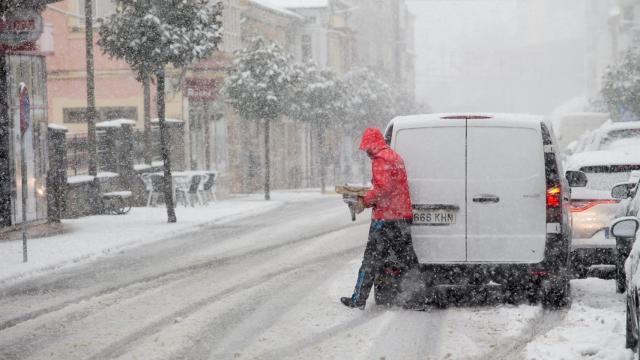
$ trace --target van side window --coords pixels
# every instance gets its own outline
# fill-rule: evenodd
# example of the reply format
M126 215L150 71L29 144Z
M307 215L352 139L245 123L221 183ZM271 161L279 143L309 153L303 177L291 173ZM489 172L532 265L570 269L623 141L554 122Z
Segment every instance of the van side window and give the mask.
M393 132L393 124L394 123L390 124L385 133L385 142L388 144L386 145L390 145L391 140Z

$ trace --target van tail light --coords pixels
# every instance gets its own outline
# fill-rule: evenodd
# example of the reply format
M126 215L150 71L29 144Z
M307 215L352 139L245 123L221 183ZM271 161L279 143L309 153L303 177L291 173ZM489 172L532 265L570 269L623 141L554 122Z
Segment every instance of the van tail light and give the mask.
M547 208L557 208L561 207L561 197L562 195L560 186L552 186L547 189L546 196L546 200Z
M620 200L573 200L569 207L571 212L582 212L587 210L595 206L603 204L616 204L620 202Z
M546 203L547 223L562 223L562 193L560 185L548 185L546 193Z

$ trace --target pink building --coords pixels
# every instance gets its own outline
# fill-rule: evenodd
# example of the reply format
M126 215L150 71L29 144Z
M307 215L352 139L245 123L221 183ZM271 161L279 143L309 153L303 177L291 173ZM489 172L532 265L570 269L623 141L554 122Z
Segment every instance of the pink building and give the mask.
M51 122L66 126L72 135L86 133L86 118L84 114L86 104L86 60L83 0L65 0L49 7L43 14L45 25L45 34L41 40L41 47L47 54L49 107L49 118ZM98 121L120 118L128 118L137 121L142 128L143 114L143 94L142 87L124 61L112 60L96 45L94 49L96 106L98 111ZM101 4L95 11L98 18L108 13L114 5L109 1L97 1ZM172 112L169 108L168 116L181 114ZM94 32L94 39L98 39L96 26Z

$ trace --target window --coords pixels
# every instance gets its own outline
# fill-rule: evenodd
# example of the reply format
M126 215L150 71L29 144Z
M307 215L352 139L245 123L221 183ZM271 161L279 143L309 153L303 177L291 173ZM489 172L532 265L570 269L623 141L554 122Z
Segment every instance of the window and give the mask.
M96 121L97 122L122 118L137 120L137 107L101 107L96 109L97 112ZM83 108L63 108L63 123L86 123L86 108L82 107Z
M109 15L115 11L116 7L116 0L93 0L92 5L94 18L100 18L105 17ZM77 2L78 15L84 16L85 10L85 0L76 0ZM79 18L78 21L79 25L84 25L84 19Z

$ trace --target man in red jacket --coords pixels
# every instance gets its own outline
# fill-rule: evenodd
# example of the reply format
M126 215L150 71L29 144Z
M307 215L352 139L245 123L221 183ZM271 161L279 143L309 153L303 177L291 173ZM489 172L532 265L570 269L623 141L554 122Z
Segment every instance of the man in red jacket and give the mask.
M399 261L402 261L410 270L418 265L418 260L412 245L410 226L413 216L406 171L402 158L387 145L380 130L376 128L366 128L359 148L365 151L372 160L372 181L373 187L359 202L357 210L361 212L365 207L373 207L369 236L354 292L351 297L342 297L340 302L349 307L357 307L363 309L375 278L376 273L381 267L390 250L394 252Z

